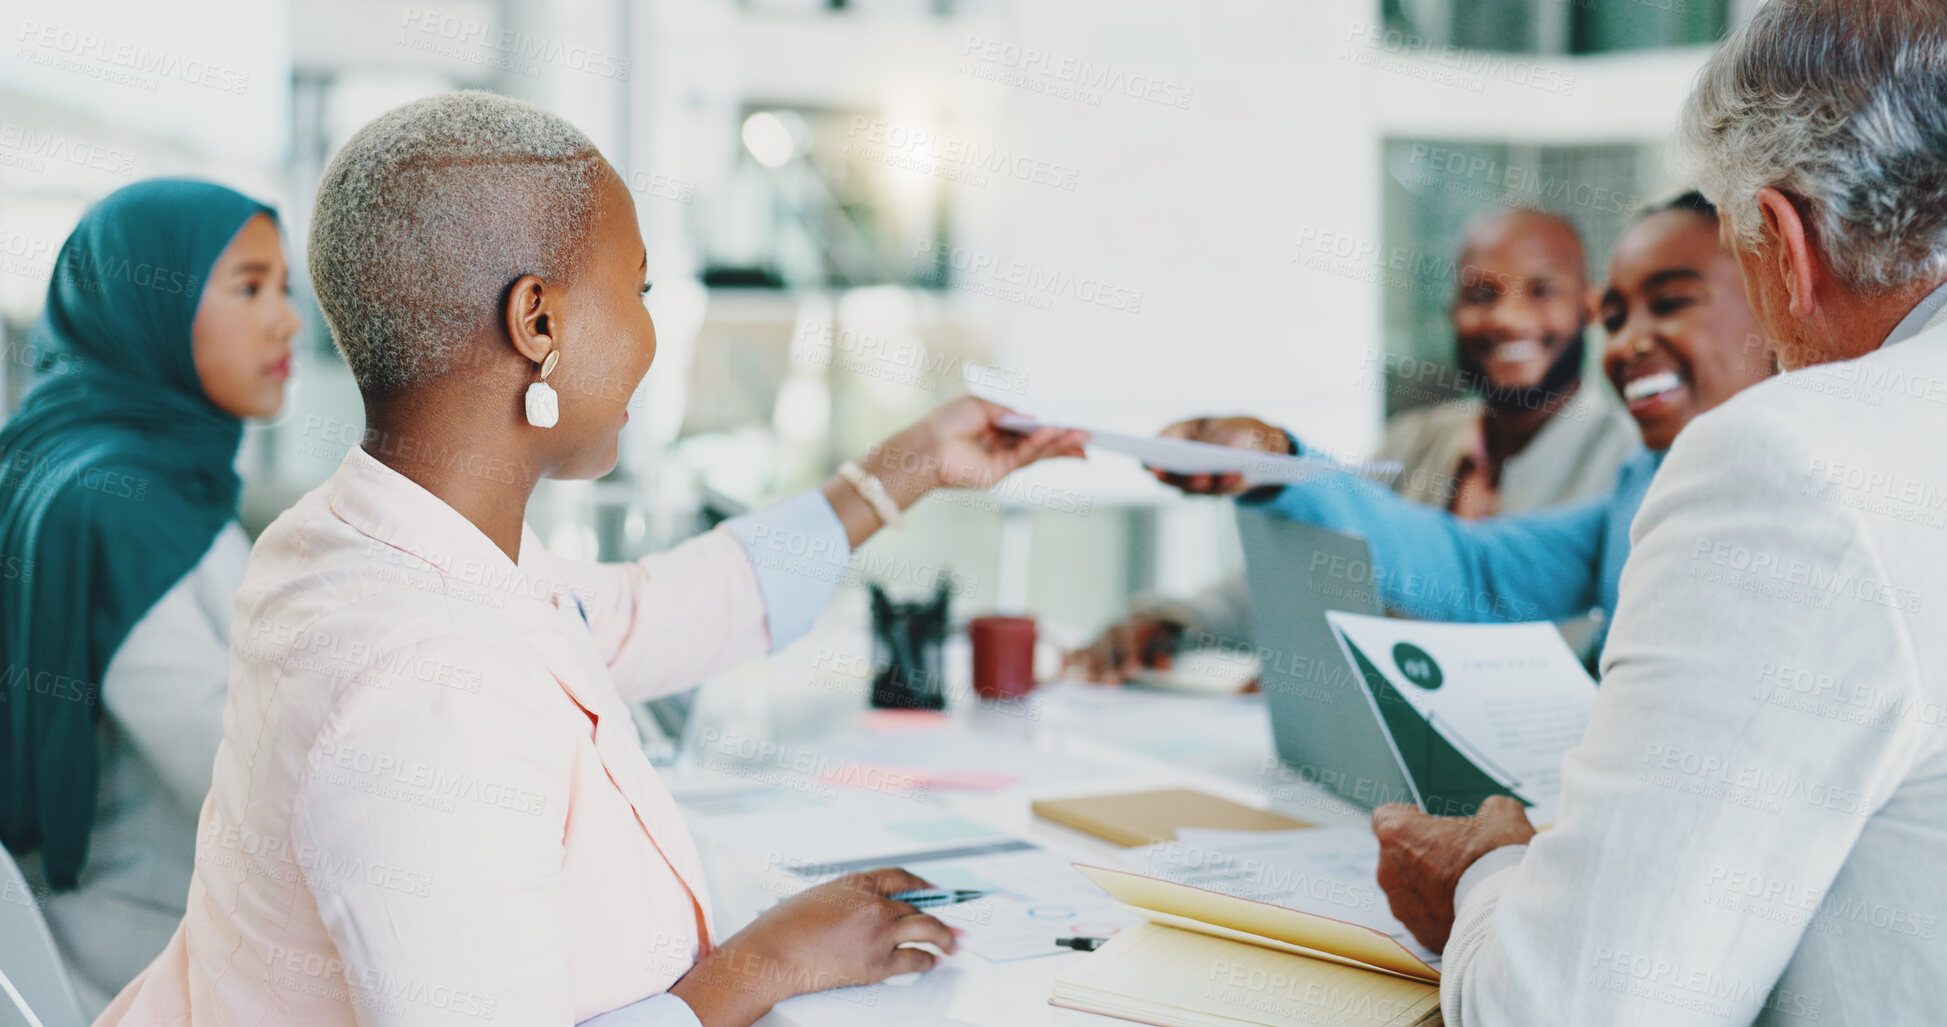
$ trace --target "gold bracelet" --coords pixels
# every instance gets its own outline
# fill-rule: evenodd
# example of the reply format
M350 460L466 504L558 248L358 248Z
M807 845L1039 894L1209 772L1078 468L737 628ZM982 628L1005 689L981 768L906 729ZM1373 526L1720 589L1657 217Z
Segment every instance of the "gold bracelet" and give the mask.
M903 521L898 504L893 499L880 479L865 470L855 461L847 461L838 468L836 473L851 486L872 509L885 528L896 529L902 527Z

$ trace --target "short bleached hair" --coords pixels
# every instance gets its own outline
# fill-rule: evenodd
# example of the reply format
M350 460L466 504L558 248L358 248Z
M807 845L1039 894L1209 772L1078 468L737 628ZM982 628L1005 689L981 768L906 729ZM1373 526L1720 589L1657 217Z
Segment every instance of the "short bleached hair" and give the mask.
M1846 286L1867 296L1947 272L1947 21L1940 0L1770 0L1710 58L1685 106L1682 137L1701 190L1722 212L1740 246L1755 247L1762 237L1757 191L1771 186L1807 204L1806 221L1820 251Z
M388 394L422 384L447 373L478 328L500 317L510 283L528 273L549 281L566 281L594 216L603 160L591 141L567 121L538 107L485 92L463 90L419 99L388 112L356 132L328 165L321 180L308 243L309 276L334 338L362 392Z

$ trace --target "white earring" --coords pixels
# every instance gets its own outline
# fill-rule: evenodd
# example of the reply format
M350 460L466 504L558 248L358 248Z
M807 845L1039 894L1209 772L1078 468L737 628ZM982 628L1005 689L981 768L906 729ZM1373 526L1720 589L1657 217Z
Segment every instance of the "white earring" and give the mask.
M558 398L556 392L545 381L558 362L559 350L552 350L542 364L539 380L530 384L525 395L525 410L528 423L539 428L550 428L558 424Z

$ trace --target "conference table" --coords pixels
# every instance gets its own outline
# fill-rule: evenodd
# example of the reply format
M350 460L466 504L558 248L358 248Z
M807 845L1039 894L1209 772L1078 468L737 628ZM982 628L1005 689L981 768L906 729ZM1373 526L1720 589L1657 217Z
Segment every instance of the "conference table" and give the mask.
M1127 849L1032 815L1034 800L1186 787L1318 825L1362 823L1367 813L1278 768L1262 695L1216 696L1050 681L1020 700L985 700L970 692L965 633L949 638L944 658L948 709L941 714L869 709L871 654L862 604L840 603L806 639L706 683L698 692L677 758L662 769L706 860L717 936L725 938L805 882L798 874L902 863L901 855L976 855L1025 849L1036 866L1075 876L1048 885L1093 890L1065 861L1117 867ZM963 948L927 973L787 999L761 1023L799 1027L870 1024L1027 1025L1126 1022L1049 1005L1053 979L1085 955L1053 944L1064 931L1105 931L1100 915L1093 926L1051 921L1043 950L1035 938L1002 940L1007 958L996 962ZM982 910L978 902L935 912L950 924Z

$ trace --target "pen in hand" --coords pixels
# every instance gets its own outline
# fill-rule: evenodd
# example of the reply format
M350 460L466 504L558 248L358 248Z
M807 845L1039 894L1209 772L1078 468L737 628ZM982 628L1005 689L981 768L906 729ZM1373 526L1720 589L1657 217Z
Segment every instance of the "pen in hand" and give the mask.
M956 904L983 898L993 893L991 889L982 890L966 889L946 889L932 888L903 891L887 896L891 901L908 903L920 909L924 909Z

